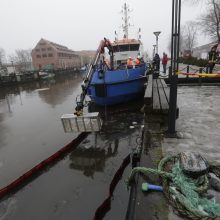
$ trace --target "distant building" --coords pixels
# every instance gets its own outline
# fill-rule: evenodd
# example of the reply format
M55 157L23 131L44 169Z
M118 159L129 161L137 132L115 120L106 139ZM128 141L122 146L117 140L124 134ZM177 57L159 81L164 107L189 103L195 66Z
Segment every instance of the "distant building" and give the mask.
M81 65L81 57L74 52L74 51L69 49L65 46L60 45L56 43L54 43L44 39L41 39L32 51L31 56L32 54L32 60L34 68L38 70L43 69L65 69L69 68L80 67Z
M80 57L81 55L81 65L84 66L86 64L90 64L92 61L96 53L96 51L92 50L84 50L80 51L76 51L76 55L77 53Z
M192 53L191 50L183 50L182 55L182 57L186 59L192 57Z
M206 59L208 58L208 54L211 48L214 44L217 44L214 42L207 44L194 48L193 49L193 56L199 58Z

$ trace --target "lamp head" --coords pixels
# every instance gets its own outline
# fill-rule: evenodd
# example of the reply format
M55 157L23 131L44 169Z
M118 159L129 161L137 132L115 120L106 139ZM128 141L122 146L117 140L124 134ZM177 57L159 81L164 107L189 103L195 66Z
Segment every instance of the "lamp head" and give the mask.
M157 32L153 32L156 37L158 37L161 32L162 31L155 31Z

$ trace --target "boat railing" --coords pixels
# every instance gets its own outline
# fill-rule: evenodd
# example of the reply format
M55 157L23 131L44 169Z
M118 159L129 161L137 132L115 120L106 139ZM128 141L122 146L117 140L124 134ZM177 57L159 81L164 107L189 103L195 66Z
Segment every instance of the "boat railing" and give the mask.
M134 69L139 68L145 66L145 63L141 63L143 64L135 65L130 65L124 64L118 65L116 69L122 70L129 69Z
M97 64L96 63L94 70L95 68L95 71L104 73L106 71L124 70L129 69L136 69L142 67L146 65L146 63L142 63L137 65L131 65L123 64L119 64L116 66L115 67L115 68L111 70L106 64L103 63L99 64L101 63Z

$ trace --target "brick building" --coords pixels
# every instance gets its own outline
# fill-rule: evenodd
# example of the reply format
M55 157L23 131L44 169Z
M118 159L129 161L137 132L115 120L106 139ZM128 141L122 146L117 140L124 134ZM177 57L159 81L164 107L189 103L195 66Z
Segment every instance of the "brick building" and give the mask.
M31 56L32 54L32 61L34 68L38 70L43 69L64 69L82 66L81 61L82 60L80 55L77 55L74 51L69 49L65 46L60 45L49 41L44 39L41 39L32 51Z

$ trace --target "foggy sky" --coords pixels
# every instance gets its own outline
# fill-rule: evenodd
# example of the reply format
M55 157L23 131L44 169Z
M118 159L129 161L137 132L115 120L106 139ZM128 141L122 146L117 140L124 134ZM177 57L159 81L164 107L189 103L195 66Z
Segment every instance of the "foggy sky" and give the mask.
M100 41L104 37L114 40L114 32L122 33L120 26L122 22L120 13L122 6L126 1L132 11L130 21L131 25L129 33L130 38L136 37L139 26L142 31L141 35L145 50L151 55L155 40L154 31L161 31L159 38L159 51L160 55L164 51L168 52L167 46L171 30L171 8L172 0L112 0L108 1L104 0L38 0L0 0L0 47L4 49L8 55L13 53L17 49L30 49L34 48L38 41L43 38L56 43L64 45L73 50L96 50ZM202 10L201 6L193 7L189 5L183 4L181 21L182 25L185 21L196 19ZM199 45L203 44L204 38L200 38ZM206 38L204 44L209 41Z

